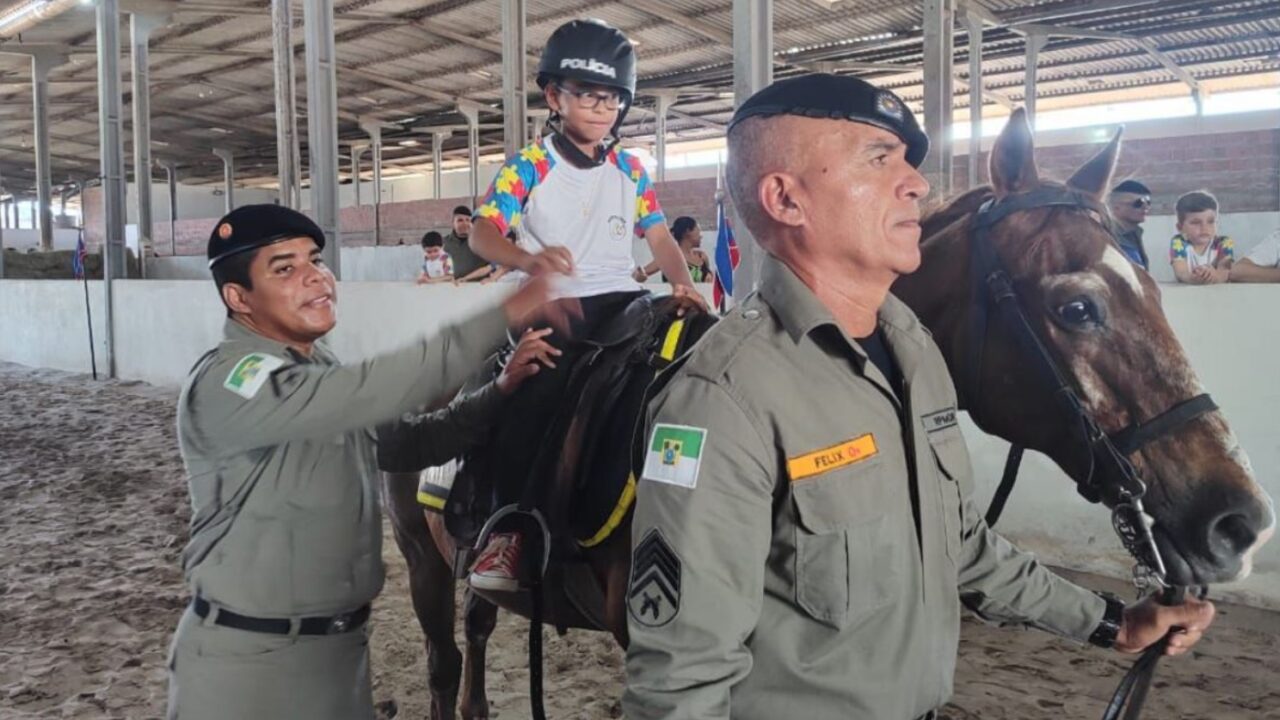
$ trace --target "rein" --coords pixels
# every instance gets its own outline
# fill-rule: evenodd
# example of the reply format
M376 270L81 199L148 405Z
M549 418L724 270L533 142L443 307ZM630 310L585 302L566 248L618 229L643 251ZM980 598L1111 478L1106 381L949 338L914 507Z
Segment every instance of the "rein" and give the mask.
M1187 588L1168 585L1165 566L1142 502L1147 488L1129 457L1153 440L1168 435L1187 422L1218 408L1206 393L1178 403L1145 422L1136 422L1112 433L1105 432L1089 414L1074 387L1067 380L1029 320L1020 303L1012 278L996 253L990 237L993 226L1015 213L1038 208L1070 208L1094 211L1110 233L1110 213L1095 198L1067 188L1043 186L1029 192L986 201L977 213L970 260L974 340L965 370L975 397L981 396L982 366L991 313L1012 332L1022 353L1051 390L1055 401L1089 454L1088 472L1083 480L1076 479L1077 491L1092 503L1108 501L1112 504L1112 525L1127 551L1135 558L1134 581L1140 592L1161 588L1160 603L1170 605L1182 603ZM1157 664L1168 644L1168 636L1146 649L1119 685L1102 720L1138 719ZM986 513L986 524L994 527L1015 484L1024 448L1014 445L1010 450L999 487Z

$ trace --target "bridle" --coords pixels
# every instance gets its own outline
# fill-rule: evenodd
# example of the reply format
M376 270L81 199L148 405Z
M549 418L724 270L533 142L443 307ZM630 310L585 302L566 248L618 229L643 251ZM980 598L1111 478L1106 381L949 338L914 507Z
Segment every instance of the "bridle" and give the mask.
M1061 371L1022 308L1012 279L995 250L990 238L993 227L1014 213L1040 208L1086 209L1096 214L1101 225L1110 233L1110 212L1093 197L1068 188L1044 185L1034 190L987 201L978 209L971 244L970 266L974 341L965 368L969 391L980 397L986 339L992 313L1014 336L1023 356L1035 367L1088 454L1088 473L1076 482L1078 492L1091 502L1110 502L1112 509L1112 524L1123 545L1135 559L1134 580L1140 591L1163 589L1162 600L1168 604L1181 603L1186 588L1168 585L1165 565L1142 504L1147 487L1129 457L1151 441L1170 434L1186 423L1218 408L1207 393L1180 402L1144 422L1136 421L1110 434L1103 430L1086 409L1077 392ZM1138 717L1155 665L1167 642L1167 638L1148 649L1121 683L1103 719L1118 718L1128 702L1126 720ZM1024 448L1011 447L1001 482L986 515L987 524L994 526L1014 485Z

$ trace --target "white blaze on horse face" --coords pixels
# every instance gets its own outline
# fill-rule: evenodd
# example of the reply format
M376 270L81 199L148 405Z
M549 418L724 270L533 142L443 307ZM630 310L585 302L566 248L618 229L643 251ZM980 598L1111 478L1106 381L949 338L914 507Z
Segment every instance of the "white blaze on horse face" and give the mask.
M1111 270L1127 284L1139 298L1143 297L1144 292L1133 263L1114 247L1107 246L1098 264Z

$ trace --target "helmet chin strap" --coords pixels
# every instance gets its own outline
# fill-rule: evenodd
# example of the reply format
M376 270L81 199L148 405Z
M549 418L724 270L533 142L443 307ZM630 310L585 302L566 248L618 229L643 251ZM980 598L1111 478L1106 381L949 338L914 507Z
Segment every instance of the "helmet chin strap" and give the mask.
M597 157L590 157L581 151L565 134L562 127L562 118L558 112L552 111L548 116L545 126L553 133L553 140L558 151L574 165L583 168L597 167L604 164L609 154L620 142L619 132L622 120L621 115L611 130L611 137L608 143L603 145Z

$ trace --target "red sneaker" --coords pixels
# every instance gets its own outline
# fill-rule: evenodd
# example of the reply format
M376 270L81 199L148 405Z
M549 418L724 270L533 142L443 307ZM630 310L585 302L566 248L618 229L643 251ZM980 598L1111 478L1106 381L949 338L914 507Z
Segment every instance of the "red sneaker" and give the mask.
M468 580L471 587L482 590L505 592L515 592L519 590L518 571L521 554L522 539L518 532L491 534L486 546L474 563Z

